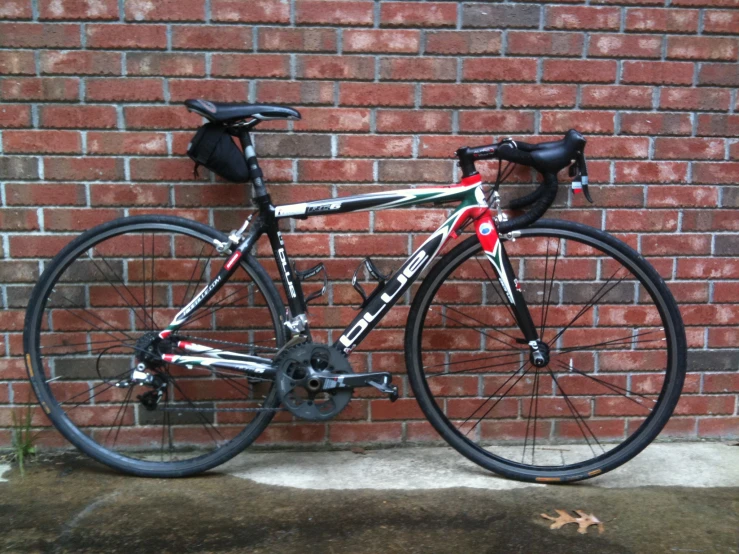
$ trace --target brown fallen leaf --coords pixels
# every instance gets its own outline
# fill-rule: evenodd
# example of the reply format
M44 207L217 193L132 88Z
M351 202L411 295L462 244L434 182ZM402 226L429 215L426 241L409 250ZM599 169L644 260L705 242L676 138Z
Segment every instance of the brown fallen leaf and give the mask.
M366 454L366 450L364 448L360 447L353 447L352 449L351 447L351 452L355 454L365 455Z
M587 534L588 526L597 525L599 534L604 533L604 525L592 514L587 514L581 510L573 510L580 516L576 518L565 510L558 510L554 510L560 515L556 518L543 513L539 515L544 518L554 522L550 525L550 529L558 529L569 523L578 523L578 533L583 534Z

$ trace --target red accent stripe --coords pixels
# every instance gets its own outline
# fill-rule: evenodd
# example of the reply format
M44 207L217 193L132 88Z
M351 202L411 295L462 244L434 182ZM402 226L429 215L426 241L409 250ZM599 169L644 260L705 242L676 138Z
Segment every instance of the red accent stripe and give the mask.
M159 337L163 339L164 339L170 336L171 335L171 331L169 330L165 330L161 332L160 331Z
M164 354L163 353L162 358L165 362L173 362L175 356L171 354Z
M478 184L482 182L480 175L474 175L476 176L471 176L462 178L461 183L461 184L466 186L476 184Z
M178 347L181 348L185 349L191 345L192 343L185 341L179 341L177 344Z
M236 251L227 261L224 267L228 270L231 270L232 268L240 258L241 257L241 253L240 251Z

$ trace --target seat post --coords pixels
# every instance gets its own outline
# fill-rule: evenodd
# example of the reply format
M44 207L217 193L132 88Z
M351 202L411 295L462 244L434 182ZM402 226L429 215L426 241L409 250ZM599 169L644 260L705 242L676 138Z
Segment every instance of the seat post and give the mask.
M252 196L254 201L259 204L265 201L269 201L269 197L263 179L263 174L259 166L255 150L252 143L248 130L240 130L238 135L247 163L250 178L252 182Z

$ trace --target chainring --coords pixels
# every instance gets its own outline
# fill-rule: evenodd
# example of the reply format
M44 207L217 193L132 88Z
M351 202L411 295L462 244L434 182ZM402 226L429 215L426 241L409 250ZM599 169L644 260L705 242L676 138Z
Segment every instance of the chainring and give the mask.
M354 372L344 354L331 346L315 343L303 343L287 349L281 353L276 361L277 368L276 383L279 396L285 408L299 418L314 421L323 421L331 419L343 410L351 400L352 388L345 388L329 390L322 390L323 380L337 374L350 374Z

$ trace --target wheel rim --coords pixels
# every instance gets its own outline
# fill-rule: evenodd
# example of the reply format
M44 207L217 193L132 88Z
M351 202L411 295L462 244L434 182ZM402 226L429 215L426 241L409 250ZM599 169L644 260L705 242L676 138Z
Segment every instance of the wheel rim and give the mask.
M424 393L430 399L432 423L449 439L471 446L479 459L530 473L575 472L612 461L636 447L635 437L656 434L671 408L662 401L674 382L676 337L666 304L641 268L612 246L597 239L561 229L526 229L519 240L505 244L538 330L551 345L551 362L544 368L535 368L530 361L528 346L514 341L523 337L503 299L505 295L477 244L462 252L431 284L418 325L418 366ZM450 329L455 329L457 349L435 341ZM482 308L472 309L477 293L485 295ZM639 324L623 325L638 312L642 320ZM481 347L464 346L476 337L481 337ZM624 291L633 288L631 304ZM595 304L578 316L594 297ZM478 274L479 292L472 287ZM620 267L607 254L617 256Z
M276 395L271 382L260 383L231 372L205 370L164 363L161 355L180 340L272 358L283 341L277 308L269 294L263 293L264 281L244 262L230 281L172 337L169 345L159 344L152 354L143 352L145 334L156 336L222 266L224 258L216 252L213 235L173 224L141 223L115 227L90 237L72 250L45 280L32 324L33 334L28 346L33 358L34 384L56 424L68 439L92 452L145 465L166 463L172 465L205 463L215 455L255 438L276 412ZM144 361L147 374L157 377L152 385L126 386L134 367Z

